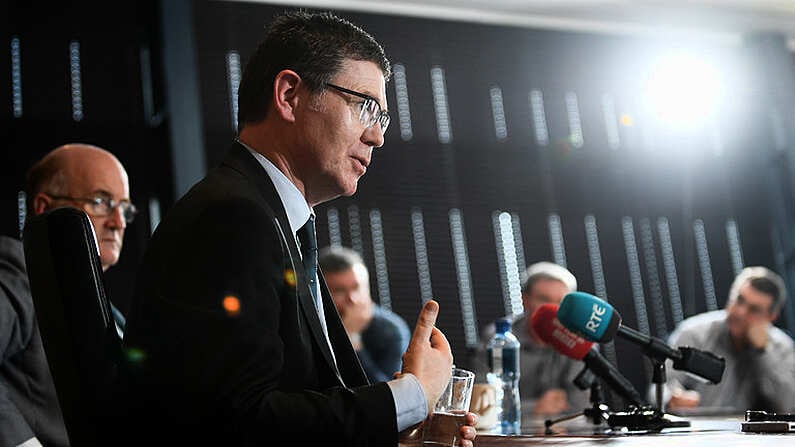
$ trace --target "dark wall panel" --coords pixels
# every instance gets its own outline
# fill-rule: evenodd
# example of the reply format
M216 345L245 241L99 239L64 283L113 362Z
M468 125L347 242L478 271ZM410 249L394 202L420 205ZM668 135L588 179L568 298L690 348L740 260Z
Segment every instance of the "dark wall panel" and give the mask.
M388 85L387 94L393 117L384 148L375 151L373 163L355 195L317 206L319 239L322 244L330 243L328 211L337 210L340 243L358 246L369 266L374 298L380 299L375 270L384 261L390 305L412 324L422 303L422 287L429 287L444 309L438 323L451 340L461 364L467 353L467 323L482 327L504 313L506 298L494 225L494 214L505 211L517 218L517 270L534 261L553 260L557 247L551 237L550 214L560 218L566 263L579 279L581 289L592 292L603 282L608 298L623 314L628 325L648 327L655 335L668 332L676 321L670 296L680 295L684 317L706 309L705 290L694 232L694 221L703 221L715 299L722 307L733 273L726 232L727 218L737 221L745 264L774 265L765 200L766 183L757 176L745 175L749 167L766 169L749 154L768 133L747 103L727 104L717 121L723 150L718 156L706 128L685 136L666 133L642 105L643 82L655 54L672 48L674 43L648 39L482 25L469 23L336 11L370 31L383 44L392 61L405 67L413 137L401 139L394 82ZM209 167L219 162L235 134L227 55L236 51L243 68L267 23L285 7L244 2L198 2L194 4L197 51L207 160ZM742 48L712 45L706 52L734 76L727 88L735 98L751 101L756 97L744 71ZM451 141L439 141L430 70L436 67L443 69L452 136ZM422 284L411 212L422 212L429 284ZM618 361L639 386L646 380L634 348L617 343ZM507 138L496 138L489 88L496 85L502 92ZM529 98L531 89L542 92L548 142L540 141ZM463 252L457 251L450 213L462 217L468 276L459 277ZM565 97L575 94L583 144L571 130L571 107ZM377 229L370 217L373 211L379 212L384 252L377 255L373 235ZM609 132L604 113L605 94L613 100L615 117ZM659 218L669 223L671 250L664 253ZM675 262L677 291L671 290L664 260ZM474 321L463 321L468 298L472 299ZM593 216L597 233L586 234L585 216ZM599 237L598 257L589 250L589 237ZM608 138L614 128L619 138L617 146ZM628 244L626 226L631 223L632 245Z

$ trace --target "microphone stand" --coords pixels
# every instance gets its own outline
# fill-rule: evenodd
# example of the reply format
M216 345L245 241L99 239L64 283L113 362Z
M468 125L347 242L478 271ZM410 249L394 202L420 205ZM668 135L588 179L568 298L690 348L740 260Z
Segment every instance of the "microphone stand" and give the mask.
M630 431L641 432L658 432L666 428L691 427L690 421L664 413L663 386L666 381L666 356L657 348L658 344L653 342L643 349L645 355L652 361L653 367L652 381L655 385L655 396L658 408L648 407L632 407L630 411L617 413L613 412L609 414L607 421L611 429L624 428Z
M654 368L652 380L655 385L656 397L658 408L641 408L636 411L623 414L613 414L608 421L611 427L622 426L630 430L653 431L659 431L664 428L679 427L690 427L689 421L664 413L663 386L666 380L666 359L672 359L674 369L685 371L701 377L713 383L720 383L725 369L725 359L707 351L703 351L689 346L671 347L662 340L639 332L635 330L621 325L618 330L618 334L640 346L644 354L652 361Z
M665 412L663 397L663 384L667 381L665 360L661 360L657 358L652 358L653 368L652 381L655 385L655 395L658 409L662 412Z
M576 377L573 381L576 386L582 390L590 389L590 401L592 406L581 411L554 419L549 419L545 420L545 435L551 435L555 433L551 428L552 425L562 422L574 419L580 416L584 416L588 419L592 421L594 425L600 425L608 419L609 415L609 409L604 400L604 394L599 381L586 366Z
M664 413L662 409L662 386L666 380L665 365L665 359L650 355L654 365L653 380L656 386L657 401L660 409L649 406L639 407L632 405L625 411L618 412L610 410L605 401L600 381L585 367L574 380L575 385L582 390L590 389L590 401L592 406L581 411L554 419L545 419L545 435L551 435L556 433L550 428L556 424L584 416L596 426L606 422L612 431L619 430L626 430L631 432L656 433L666 428L685 427L692 426L689 421Z

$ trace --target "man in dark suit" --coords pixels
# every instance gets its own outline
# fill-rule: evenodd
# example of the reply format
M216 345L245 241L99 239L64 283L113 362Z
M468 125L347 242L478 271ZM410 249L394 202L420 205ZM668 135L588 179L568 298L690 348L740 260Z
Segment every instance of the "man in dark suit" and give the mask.
M322 276L317 274L313 206L341 195L352 195L371 160L372 148L382 146L387 123L385 83L391 68L379 44L361 29L331 14L290 13L276 18L245 69L239 88L239 136L223 163L179 200L156 230L141 268L125 341L129 361L122 381L125 441L142 444L175 442L181 445L396 445L401 433L425 420L449 380L453 358L446 337L434 326L439 304L431 301L422 309L400 373L390 382L369 385L342 325ZM462 445L472 446L474 415L468 415L468 425L461 427Z
M353 249L335 245L320 249L318 261L335 305L352 345L367 376L371 383L386 381L390 380L395 372L401 369L403 351L407 349L410 338L410 330L403 318L390 310L375 303L372 299L370 291L369 273L361 256Z

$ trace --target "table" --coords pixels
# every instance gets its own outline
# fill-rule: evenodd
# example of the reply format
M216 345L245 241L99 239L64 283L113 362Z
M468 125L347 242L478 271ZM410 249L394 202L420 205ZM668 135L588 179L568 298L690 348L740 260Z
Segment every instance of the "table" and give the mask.
M727 417L692 417L684 418L692 423L690 427L664 429L658 433L603 433L610 427L589 425L581 420L553 426L560 431L553 435L544 435L543 423L522 429L525 434L512 436L507 436L484 433L479 433L475 441L475 447L564 446L568 447L591 446L611 446L685 447L689 446L706 447L752 447L756 446L763 447L795 446L795 433L768 434L756 433L746 433L741 431L741 424L744 420L744 416L731 416Z

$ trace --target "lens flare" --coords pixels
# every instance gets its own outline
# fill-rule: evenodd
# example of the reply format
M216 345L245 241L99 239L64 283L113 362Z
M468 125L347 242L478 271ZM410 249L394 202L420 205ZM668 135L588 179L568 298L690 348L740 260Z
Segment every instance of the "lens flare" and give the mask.
M229 316L237 316L240 312L241 306L240 301L236 296L228 295L223 298L222 302L222 306Z

